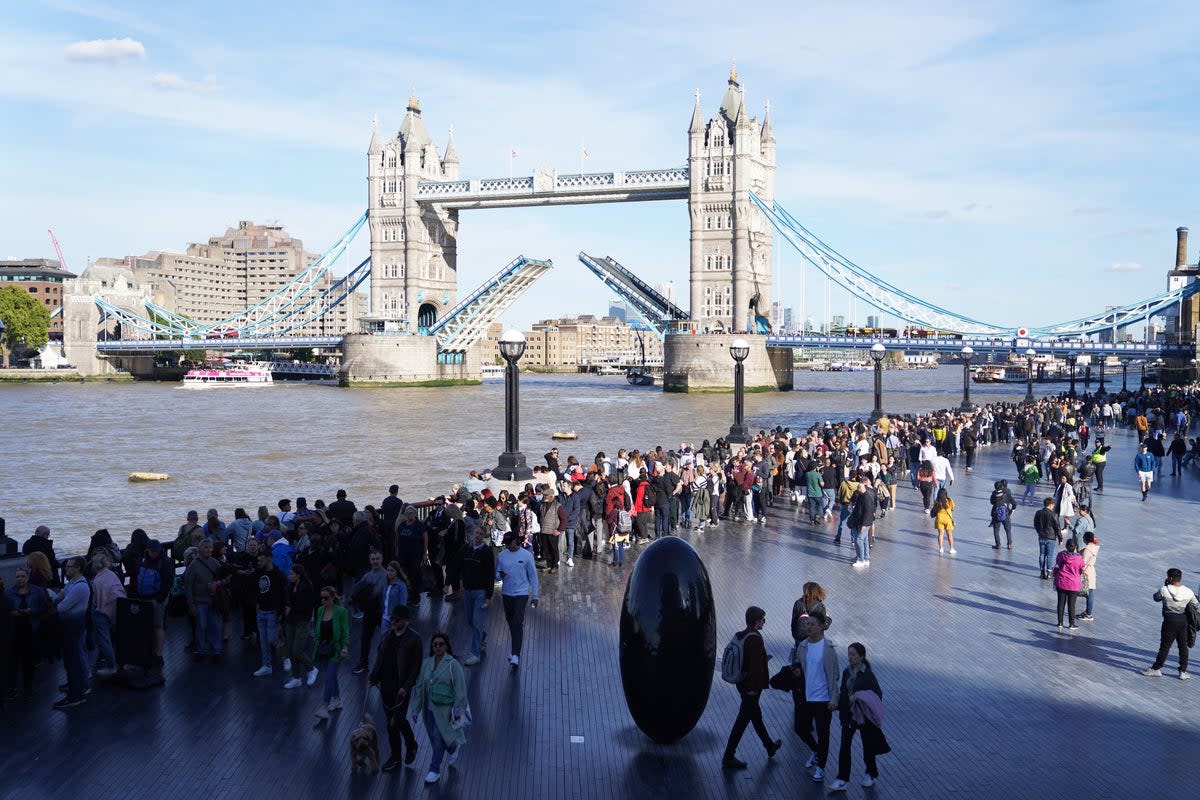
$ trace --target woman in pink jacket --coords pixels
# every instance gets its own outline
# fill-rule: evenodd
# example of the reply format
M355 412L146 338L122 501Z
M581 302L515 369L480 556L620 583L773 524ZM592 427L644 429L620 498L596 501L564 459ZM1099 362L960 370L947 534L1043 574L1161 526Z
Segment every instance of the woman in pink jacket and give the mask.
M1081 586L1081 577L1084 567L1084 559L1077 551L1076 545L1073 539L1067 539L1066 549L1057 554L1053 575L1058 598L1057 607L1057 624L1059 629L1063 629L1063 612L1065 607L1069 614L1069 629L1076 629L1076 602Z

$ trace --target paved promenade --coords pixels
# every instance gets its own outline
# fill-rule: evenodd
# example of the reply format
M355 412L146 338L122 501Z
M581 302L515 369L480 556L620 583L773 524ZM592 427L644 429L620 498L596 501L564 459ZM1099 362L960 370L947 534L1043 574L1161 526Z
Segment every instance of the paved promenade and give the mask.
M885 696L885 729L894 751L880 759L878 786L863 790L861 751L856 743L849 798L1114 798L1184 796L1194 786L1200 743L1200 681L1179 682L1173 654L1161 679L1141 677L1157 646L1159 609L1150 599L1169 566L1180 566L1190 588L1200 582L1197 474L1159 480L1147 503L1140 502L1132 469L1133 437L1116 433L1103 495L1095 495L1100 540L1096 620L1069 634L1056 630L1052 585L1039 579L1031 507L1014 514L1015 550L992 550L986 503L994 479L1014 476L1006 447L982 448L977 472L955 482L957 556L941 556L916 492L902 485L899 509L879 524L869 570L852 569L852 547L832 545L832 525L813 530L791 504L776 508L765 526L724 525L701 534L687 534L708 565L719 615L718 653L751 603L767 609L766 643L776 668L792 646L787 623L802 582L813 579L827 587L832 637L843 656L849 642L864 642ZM320 688L284 691L281 673L255 680L259 651L235 638L223 665L195 664L183 653L186 624L171 622L165 688L141 692L99 687L82 708L66 713L51 710L57 676L43 669L36 701L8 705L0 717L0 797L146 799L173 796L280 798L407 797L509 798L818 798L827 792L803 770L808 751L793 733L791 698L773 690L763 698L766 725L785 745L771 763L750 731L738 751L750 768L733 774L720 769L721 752L738 703L735 690L714 676L712 696L697 729L674 747L655 746L634 727L623 702L617 655L618 614L628 572L584 560L543 579L543 604L529 612L522 666L514 674L506 663L507 632L498 602L490 611L490 651L481 665L468 669L475 720L464 755L433 789L423 786L430 751L423 728L415 767L377 776L351 776L347 741L366 704L382 726L378 698L365 692L365 679L341 672L345 709L319 730L312 727ZM423 601L415 624L422 635L448 629L461 656L469 639L458 604ZM834 777L839 736L835 719L827 781Z

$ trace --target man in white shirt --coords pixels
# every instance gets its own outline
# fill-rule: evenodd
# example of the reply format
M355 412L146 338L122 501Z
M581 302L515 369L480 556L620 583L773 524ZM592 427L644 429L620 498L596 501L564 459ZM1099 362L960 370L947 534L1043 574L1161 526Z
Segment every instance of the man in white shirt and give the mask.
M1198 603L1196 595L1187 587L1182 585L1182 571L1177 568L1172 568L1167 571L1167 576L1163 587L1153 594L1153 599L1162 604L1162 620L1160 634L1160 647L1153 665L1141 674L1148 676L1162 676L1162 669L1173 643L1178 645L1179 677L1182 681L1188 679L1187 673L1189 649L1188 642L1189 614L1196 611Z
M938 455L937 449L927 437L922 439L922 444L920 449L918 458L920 463L928 461L933 462Z
M819 614L803 617L802 622L807 638L794 647L792 658L793 674L802 681L802 685L792 692L796 710L797 732L802 740L813 751L805 766L813 769L812 780L822 783L829 747L829 735L832 716L837 700L837 684L840 671L838 656L834 643L825 637L824 616Z
M933 468L937 492L953 484L954 480L954 475L952 467L948 459L942 455L938 455L933 460Z

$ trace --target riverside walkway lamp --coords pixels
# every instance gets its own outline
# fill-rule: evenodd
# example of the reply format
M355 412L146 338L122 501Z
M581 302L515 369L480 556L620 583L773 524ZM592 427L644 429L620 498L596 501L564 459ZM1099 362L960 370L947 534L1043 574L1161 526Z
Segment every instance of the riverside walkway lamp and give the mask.
M1122 392L1127 392L1127 382L1128 360L1121 360L1122 376Z
M1027 360L1027 390L1024 402L1030 405L1036 401L1033 392L1033 382L1034 360L1036 353L1035 349L1030 348L1025 351L1025 355Z
M1164 360L1160 357L1153 362L1156 369L1155 377L1155 381L1160 388L1162 388L1164 384L1165 364Z
M970 364L975 352L972 347L968 345L962 348L959 355L963 362L963 399L959 410L963 412L969 412L974 410L970 400Z
M870 349L869 354L874 363L874 409L871 414L870 421L874 422L880 419L884 414L882 407L882 364L886 354L886 349L882 344L877 342Z
M728 443L739 444L746 444L749 440L748 432L744 422L744 361L749 355L749 343L743 338L738 337L731 342L729 349L731 356L735 362L734 381L734 421L726 438Z
M1144 390L1146 383L1146 360L1142 359L1140 363L1141 372L1140 379L1140 388Z
M1107 394L1105 381L1106 375L1106 356L1101 355L1098 362L1099 370L1099 381L1097 389L1097 394L1102 397Z
M493 470L493 476L500 480L509 481L524 481L532 478L532 469L527 465L525 457L519 450L519 376L517 363L525 351L526 341L522 333L513 329L504 333L498 341L498 348L507 365L505 376L505 452L501 454L497 468Z
M1076 367L1078 355L1073 349L1067 354L1066 359L1070 373L1070 379L1069 396L1073 398L1076 396Z

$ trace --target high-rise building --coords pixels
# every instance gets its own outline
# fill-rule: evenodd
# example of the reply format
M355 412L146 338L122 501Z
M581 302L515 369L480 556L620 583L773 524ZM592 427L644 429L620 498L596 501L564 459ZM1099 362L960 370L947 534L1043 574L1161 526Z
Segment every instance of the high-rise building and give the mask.
M782 325L783 330L789 333L795 332L794 323L794 309L790 307L783 308Z
M865 327L872 328L876 328L880 327L880 315L866 315L866 323Z
M628 322L630 317L628 304L625 300L613 298L609 301L608 310L608 316L618 319L623 323Z
M52 313L62 305L63 280L77 277L72 273L63 269L57 260L36 259L0 260L0 285L14 285L23 289ZM49 335L52 340L61 340L63 331L61 314L50 317Z

